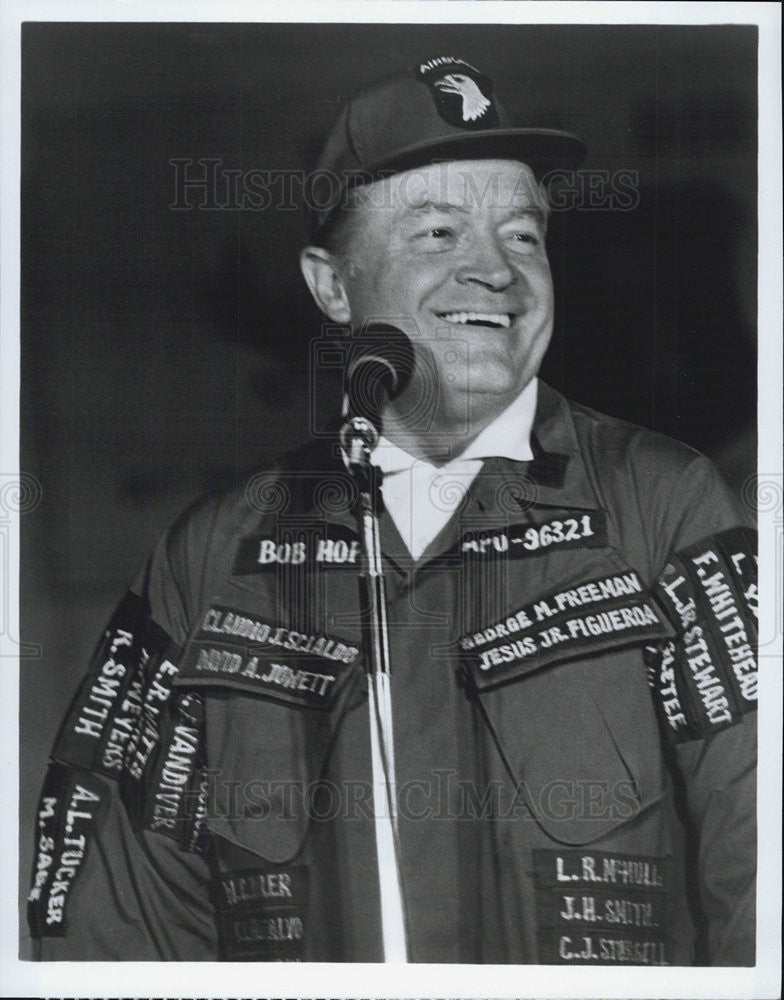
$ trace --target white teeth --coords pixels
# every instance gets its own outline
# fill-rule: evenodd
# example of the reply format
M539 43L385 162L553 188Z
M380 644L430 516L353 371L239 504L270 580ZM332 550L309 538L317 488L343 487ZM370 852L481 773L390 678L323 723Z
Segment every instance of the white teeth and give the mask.
M469 322L482 323L488 323L506 328L510 328L511 322L510 315L506 313L502 314L494 314L474 312L456 312L442 314L442 318L450 323L465 324Z

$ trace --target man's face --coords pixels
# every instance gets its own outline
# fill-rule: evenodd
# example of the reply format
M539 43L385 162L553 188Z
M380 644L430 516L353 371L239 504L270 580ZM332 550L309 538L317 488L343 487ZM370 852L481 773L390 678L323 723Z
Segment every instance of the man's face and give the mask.
M436 164L398 174L360 189L346 264L341 270L354 328L375 320L402 327L414 344L418 359L415 392L439 390L442 415L448 419L472 418L499 412L517 396L537 372L551 337L553 318L553 288L544 242L546 216L533 173L525 164L506 160L475 160Z

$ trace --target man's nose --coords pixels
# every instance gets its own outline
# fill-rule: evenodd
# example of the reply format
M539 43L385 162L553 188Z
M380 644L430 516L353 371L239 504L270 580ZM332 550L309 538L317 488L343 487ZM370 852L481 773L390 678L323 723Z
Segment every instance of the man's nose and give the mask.
M495 291L502 290L517 281L518 273L510 263L502 246L493 238L477 241L466 254L464 261L456 269L456 278L459 283L464 284L476 283Z

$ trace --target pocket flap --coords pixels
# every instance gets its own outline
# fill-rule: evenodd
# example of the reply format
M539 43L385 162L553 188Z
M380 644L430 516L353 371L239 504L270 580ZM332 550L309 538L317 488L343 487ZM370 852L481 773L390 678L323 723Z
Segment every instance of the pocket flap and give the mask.
M311 819L310 800L323 773L336 731L347 708L363 698L364 677L357 647L332 635L299 632L282 624L263 600L252 611L217 601L207 606L185 648L176 682L177 686L199 688L205 695L205 727L208 789L207 826L211 831L271 862L290 862L301 849Z

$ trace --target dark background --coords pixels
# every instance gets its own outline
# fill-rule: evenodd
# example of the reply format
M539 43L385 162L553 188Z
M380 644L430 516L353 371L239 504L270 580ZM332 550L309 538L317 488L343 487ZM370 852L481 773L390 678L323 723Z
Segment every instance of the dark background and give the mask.
M582 403L677 437L711 456L737 490L754 470L756 369L756 28L750 27L26 23L23 29L22 146L22 470L40 479L41 503L22 517L22 640L40 648L22 659L21 869L26 887L32 847L34 802L56 726L108 615L166 525L195 495L233 483L243 471L306 439L311 425L309 344L320 335L320 319L298 274L297 255L305 234L298 208L175 210L175 159L220 159L219 169L286 171L312 166L319 144L347 95L379 77L434 55L457 54L485 71L517 123L566 128L582 136L590 149L584 170L637 171L639 200L632 211L580 207L553 215L548 241L557 297L556 333L542 376L554 386ZM315 409L319 423L339 398L336 375L319 373Z

